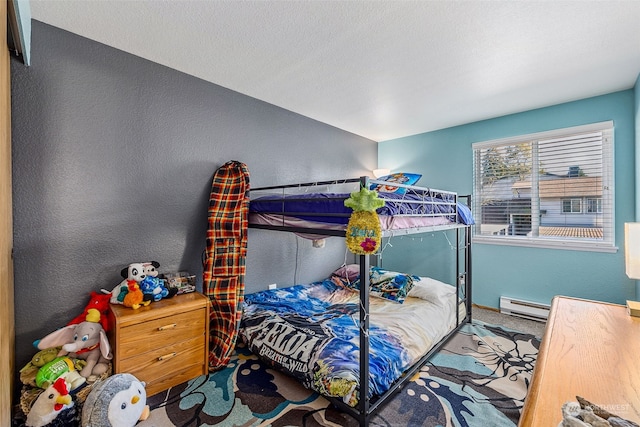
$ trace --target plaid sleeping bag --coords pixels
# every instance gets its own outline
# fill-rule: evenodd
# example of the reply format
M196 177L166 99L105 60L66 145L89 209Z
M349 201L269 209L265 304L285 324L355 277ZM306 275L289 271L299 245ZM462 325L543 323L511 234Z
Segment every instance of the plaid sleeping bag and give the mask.
M234 349L242 313L242 306L244 295L245 262L247 247L248 210L249 202L249 172L245 164L231 160L219 168L215 173L213 178L208 211L208 225L204 263L203 282L203 292L210 300L209 370L214 371L226 366Z

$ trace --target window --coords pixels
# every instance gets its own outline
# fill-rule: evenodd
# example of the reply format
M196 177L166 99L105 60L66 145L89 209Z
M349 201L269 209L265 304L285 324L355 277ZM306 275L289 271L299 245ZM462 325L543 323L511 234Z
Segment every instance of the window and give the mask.
M587 213L603 213L602 206L602 199L600 198L588 198L587 201Z
M562 200L562 212L565 213L580 213L582 212L581 205L581 199L566 199Z
M613 135L613 121L473 144L474 162L474 213L476 224L474 231L474 242L560 248L583 250L615 251L614 242Z

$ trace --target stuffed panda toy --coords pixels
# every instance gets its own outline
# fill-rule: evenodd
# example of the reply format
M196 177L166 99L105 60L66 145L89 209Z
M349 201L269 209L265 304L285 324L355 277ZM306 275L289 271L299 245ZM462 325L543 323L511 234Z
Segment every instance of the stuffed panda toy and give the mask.
M129 291L131 282L135 281L138 285L143 295L144 306L153 301L158 301L164 298L169 298L177 294L177 289L168 289L165 285L165 280L160 278L157 269L160 265L157 261L152 261L141 263L133 263L121 270L121 275L124 279L116 286L111 293L110 303L115 304L123 304L125 297Z

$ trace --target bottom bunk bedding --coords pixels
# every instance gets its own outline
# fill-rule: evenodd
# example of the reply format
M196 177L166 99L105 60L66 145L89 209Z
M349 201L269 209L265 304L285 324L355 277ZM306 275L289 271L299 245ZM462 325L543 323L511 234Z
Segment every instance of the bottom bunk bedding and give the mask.
M246 295L240 335L252 352L275 367L297 378L307 387L325 396L341 398L347 405L356 406L359 398L359 293L351 289L358 287L344 278L334 276L308 285L300 285ZM416 362L456 326L456 288L429 278L402 275L374 268L372 270L372 283L375 270L381 280L370 292L390 298L371 296L369 309L370 367L369 385L370 397L384 393L408 368ZM464 304L458 304L460 323L465 317ZM406 298L402 290L408 290Z

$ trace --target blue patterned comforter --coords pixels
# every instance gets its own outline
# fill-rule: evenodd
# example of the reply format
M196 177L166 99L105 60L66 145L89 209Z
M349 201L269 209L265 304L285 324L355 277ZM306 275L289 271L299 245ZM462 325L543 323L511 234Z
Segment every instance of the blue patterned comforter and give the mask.
M357 293L341 286L339 280L334 278L318 282L246 295L240 335L251 351L276 368L284 371L297 378L306 386L326 396L341 397L345 403L355 406L358 400L359 368L359 297ZM370 303L370 396L382 394L423 354L452 329L455 323L455 290L449 285L429 282L428 287L421 289L416 285L415 294L421 298L408 297L403 304L372 297Z

